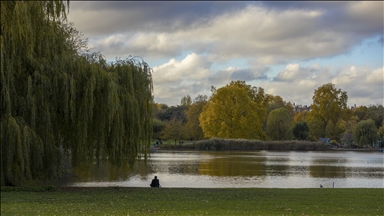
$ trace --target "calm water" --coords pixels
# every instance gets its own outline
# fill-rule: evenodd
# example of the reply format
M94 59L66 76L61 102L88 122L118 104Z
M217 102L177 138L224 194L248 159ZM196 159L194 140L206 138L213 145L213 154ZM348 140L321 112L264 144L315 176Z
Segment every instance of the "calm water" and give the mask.
M133 170L126 167L118 169L105 165L98 168L95 166L91 172L79 172L79 176L71 181L67 186L110 186L133 187L148 187L152 178L156 175L160 180L161 187L222 188L315 188L321 184L326 188L384 188L384 153L378 152L371 153L357 152L289 152L255 151L160 151L152 153L147 163L140 161Z

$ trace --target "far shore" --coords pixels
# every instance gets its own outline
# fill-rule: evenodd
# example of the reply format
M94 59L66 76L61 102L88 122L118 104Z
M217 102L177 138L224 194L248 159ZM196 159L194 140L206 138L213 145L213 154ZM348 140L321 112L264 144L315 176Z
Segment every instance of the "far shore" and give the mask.
M178 145L180 144L174 145L164 144L166 145L161 145L157 147L150 147L151 151L164 150L186 150L207 151L244 151L251 150L249 149L224 149L219 150L203 149L199 149L191 148L190 146L186 146L184 145L189 145L191 144ZM312 150L290 150L282 149L284 150L274 149L273 150L267 149L261 149L253 150L251 149L253 151L264 151L262 150L269 151L344 151L365 152L383 152L384 154L384 148L377 149L369 148L326 148L328 149Z

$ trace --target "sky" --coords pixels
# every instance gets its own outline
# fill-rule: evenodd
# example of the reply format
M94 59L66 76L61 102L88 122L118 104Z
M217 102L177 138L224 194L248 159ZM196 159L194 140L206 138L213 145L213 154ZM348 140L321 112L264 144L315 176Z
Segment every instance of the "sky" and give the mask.
M348 93L348 106L373 105L384 104L384 69L383 64L384 2L352 1L331 2L321 1L278 2L274 1L155 1L151 2L141 1L72 1L69 8L68 21L74 23L75 28L83 33L88 39L88 47L95 52L101 52L109 62L118 58L141 57L153 70L154 101L172 106L179 105L182 97L188 95L193 99L200 95L211 96L211 85L217 89L237 80L243 80L249 85L263 88L267 94L278 95L288 102L303 105L311 105L314 91L324 84L333 83L336 88Z

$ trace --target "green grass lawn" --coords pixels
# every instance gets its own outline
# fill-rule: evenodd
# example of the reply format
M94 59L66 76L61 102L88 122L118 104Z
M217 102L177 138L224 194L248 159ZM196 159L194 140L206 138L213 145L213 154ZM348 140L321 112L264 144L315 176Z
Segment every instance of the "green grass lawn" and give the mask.
M55 191L49 192L18 192L14 191L8 192L1 192L1 215L125 215L147 215L151 214L158 215L365 215L384 215L384 189L339 189L327 188L305 189L265 189L257 188L231 189L175 188L127 188L112 187L108 188L59 188Z

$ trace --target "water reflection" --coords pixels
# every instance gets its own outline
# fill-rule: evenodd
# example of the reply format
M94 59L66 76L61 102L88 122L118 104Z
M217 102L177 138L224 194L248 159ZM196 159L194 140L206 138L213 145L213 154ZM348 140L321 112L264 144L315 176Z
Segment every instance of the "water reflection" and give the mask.
M90 171L77 170L78 177L69 182L68 186L109 186L148 187L149 182L155 175L159 176L160 182L165 187L258 187L294 188L317 187L321 184L325 186L350 187L365 187L384 188L383 181L384 176L383 153L341 152L285 152L251 151L246 152L236 151L159 151L152 154L147 163L139 161L134 168L124 167L117 168L109 165L94 166Z
M265 164L266 158L254 157L246 158L239 156L228 155L214 158L210 160L199 164L199 175L223 176L262 176L266 175L266 169Z

